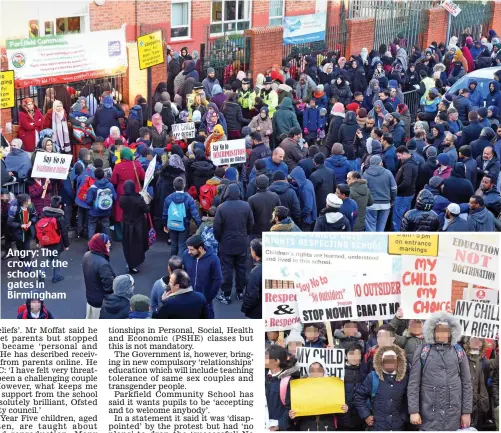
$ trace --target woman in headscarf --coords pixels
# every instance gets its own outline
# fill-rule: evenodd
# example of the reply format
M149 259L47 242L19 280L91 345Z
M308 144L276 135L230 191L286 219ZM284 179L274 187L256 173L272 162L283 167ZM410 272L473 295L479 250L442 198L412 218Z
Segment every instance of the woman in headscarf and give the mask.
M110 261L111 241L110 237L103 233L97 233L89 240L88 245L89 250L85 253L82 260L82 264L86 290L87 307L86 310L86 319L98 319L104 298L104 297L113 293L113 282L116 275L111 265Z
M181 71L181 65L179 59L179 52L174 52L171 60L168 64L167 71L168 69L167 90L170 95L171 99L173 99L175 94L174 89L174 80Z
M459 79L465 75L466 75L466 72L461 62L459 61L455 61L453 65L453 67L448 77L447 83L450 86L454 85Z
M135 146L136 141L139 137L139 130L142 126L143 122L142 113L142 108L138 105L134 105L131 109L129 113L126 130L127 139L131 146Z
M71 146L69 132L67 122L68 121L63 105L60 100L55 100L53 104L52 115L52 128L54 135L53 137L61 149L63 149L68 154L71 150Z
M137 267L145 261L145 252L149 249L148 242L148 236L149 224L147 216L145 214L149 213L150 207L145 202L142 196L136 190L136 185L131 179L124 182L123 193L119 200L119 204L123 212L123 250L127 266L127 271L133 274L138 273Z
M255 87L257 90L257 94L264 86L265 76L261 73L259 73L256 78L256 82Z
M464 58L466 60L468 68L468 71L472 72L475 68L474 61L469 48L465 45L461 50Z
M61 102L62 104L65 112L69 114L72 102L70 93L69 93L65 84L57 84L53 86L54 90L54 100L62 101Z
M375 57L372 59L371 66L371 70L369 71L369 75L371 75L373 80L374 79L378 79L382 77L386 76L383 67L383 63L379 57Z
M421 49L418 45L414 45L412 48L411 56L410 59L410 63L416 63L421 57L422 56Z
M326 63L322 68L320 72L319 71L319 76L320 84L327 85L325 84L330 84L331 80L335 79L334 78L334 67L332 63Z
M162 102L162 98L161 95L162 93L167 91L167 83L165 82L160 82L157 86L153 96L152 99L152 109L154 108L156 103L158 102Z
M402 66L402 68L404 72L407 70L408 64L408 58L406 50L403 48L399 48L397 51L396 56L396 60L400 62Z
M330 87L330 97L335 97L337 100L339 102L345 106L351 102L353 94L344 76L340 74Z
M360 58L362 62L361 66L365 68L366 73L369 66L369 54L368 49L364 47L364 48L361 49L360 54Z
M31 155L34 151L39 140L39 132L43 129L44 119L42 113L36 106L32 98L25 98L22 102L22 104L19 108L19 116L18 114L19 121L18 138L22 140L23 144L23 150Z
M123 212L120 206L118 205L120 198L124 193L124 186L126 181L129 180L134 181L136 192L140 191L142 182L144 182L145 173L139 161L134 160L133 152L127 148L121 149L120 156L121 162L114 167L111 179L111 182L115 187L117 195L117 201L114 205L113 210L113 214L115 222L115 230L117 241L121 241L122 237L122 230Z
M464 57L462 52L458 47L455 52L453 58L453 63L452 61L449 71L450 73L454 67L455 62L461 62L462 65L465 72L465 73L469 73L467 60Z
M165 148L169 139L169 130L167 126L163 124L162 118L161 114L157 113L152 116L152 126L150 127L151 135L151 142L153 148Z
M374 101L378 99L379 85L379 83L377 79L371 79L367 88L364 93L364 97L362 103L362 107L366 109L369 113L373 108Z
M235 92L231 92L229 96L227 101L223 104L223 113L227 122L228 130L228 139L237 139L241 137L241 131L242 127L249 124L250 120L243 117L242 107L237 101L237 95Z
M119 127L113 125L110 129L109 136L105 139L104 144L105 148L109 148L115 145L115 141L121 139L124 145L127 145L127 140L121 135Z
M204 133L206 137L213 132L214 127L218 124L222 126L225 136L227 132L227 127L226 120L223 114L219 110L217 106L212 102L208 104L206 116L202 118L200 125L199 132Z
M380 128L381 128L384 122L384 118L388 113L388 111L384 108L384 104L379 99L373 102L373 109L368 113L368 117L374 118L375 120L375 127Z
M217 124L218 125L215 125L212 132L208 137L205 142L205 146L206 156L210 159L212 143L220 141L226 141L227 139L226 134L225 136L223 128L221 125Z
M195 78L189 77L184 80L184 81L177 92L177 94L181 97L182 101L182 108L186 110L186 106L187 96L192 93L196 82Z
M33 152L31 159L33 165L37 154L38 152L57 153L57 149L53 140L51 137L45 137L47 138L43 138L41 144L39 148L35 149L35 152Z
M358 60L353 60L352 63L353 75L353 79L351 82L352 88L352 92L364 92L367 88L367 80L364 68L360 65Z

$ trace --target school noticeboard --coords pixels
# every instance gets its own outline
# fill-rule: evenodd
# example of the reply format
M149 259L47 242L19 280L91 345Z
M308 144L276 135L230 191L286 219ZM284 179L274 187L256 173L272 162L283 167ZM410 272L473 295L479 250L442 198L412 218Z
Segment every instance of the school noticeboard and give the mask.
M415 234L390 234L388 237L388 253L395 255L408 255L431 256L438 256L439 240L439 235Z
M336 377L324 377L320 378L306 378L290 381L291 403L291 409L296 412L296 417L301 416L312 416L325 414L342 413L341 406L345 404L344 382L340 379Z
M137 45L140 70L146 69L164 63L163 38L161 29L158 31L138 37L137 40Z
M344 379L344 373L345 353L344 349L328 348L320 348L298 347L296 350L296 354L297 364L300 369L300 375L303 377L308 375L308 370L310 365L315 362L320 362L326 368L329 376Z
M188 123L183 123L173 124L172 127L172 132L176 140L181 140L190 138L194 138L196 130L194 122L186 122Z
M462 335L487 339L495 339L499 340L499 305L494 304L475 302L471 301L457 300L454 315L460 319L462 331Z
M220 141L211 143L210 158L215 166L219 166L237 164L241 164L246 162L246 154L245 139L236 139L238 140Z
M63 180L67 178L72 159L72 155L68 155L56 153L37 152L36 155L31 176L33 178L38 178L59 179Z
M14 70L9 70L5 71L0 71L0 108L2 109L13 108L15 105L15 101Z
M327 16L326 12L318 12L320 13L306 15L294 16L288 16L284 17L283 22L284 31L283 36L283 45L294 44L300 44L325 40L326 24L326 20Z
M295 289L271 289L264 292L264 311L265 327L266 331L282 331L291 329L293 325L300 322L298 311L296 293Z
M125 36L125 29L111 30L61 35L55 35L26 39L6 40L6 47L9 69L15 70L15 88L20 88L78 81L126 73L128 63Z

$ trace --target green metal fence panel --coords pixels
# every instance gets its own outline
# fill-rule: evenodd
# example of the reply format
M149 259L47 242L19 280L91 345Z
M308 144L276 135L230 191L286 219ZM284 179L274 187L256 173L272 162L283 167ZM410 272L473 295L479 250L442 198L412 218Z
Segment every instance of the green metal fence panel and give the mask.
M449 31L447 37L447 43L453 35L454 36L458 37L460 43L463 45L467 36L471 36L475 40L480 40L483 36L487 36L489 29L488 27L491 20L493 7L493 2L478 1L462 1L458 3L461 9L460 13L457 17L451 16L450 19Z

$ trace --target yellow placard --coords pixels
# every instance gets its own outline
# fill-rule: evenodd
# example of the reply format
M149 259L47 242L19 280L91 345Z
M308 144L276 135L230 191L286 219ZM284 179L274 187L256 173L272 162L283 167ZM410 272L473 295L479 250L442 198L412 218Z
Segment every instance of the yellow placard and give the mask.
M306 416L336 413L342 413L341 406L345 404L345 400L344 381L336 377L325 377L321 378L309 378L294 380L290 380L291 402L291 409L295 411L297 416Z
M390 234L388 241L388 254L403 255L430 256L438 256L439 234Z
M139 62L139 67L141 70L160 64L164 63L163 39L162 32L160 30L149 34L141 36L137 38L137 43Z
M13 108L15 105L15 97L14 74L14 70L7 70L5 71L1 71L0 76L0 92L1 90L0 99L0 109Z

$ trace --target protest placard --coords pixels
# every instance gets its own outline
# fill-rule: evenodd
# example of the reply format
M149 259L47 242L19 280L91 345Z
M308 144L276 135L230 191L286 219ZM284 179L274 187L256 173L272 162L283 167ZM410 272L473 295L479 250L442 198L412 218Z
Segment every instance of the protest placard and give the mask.
M194 122L186 122L188 123L183 123L173 124L172 127L172 132L176 140L181 140L187 138L194 138L196 130Z
M291 409L295 411L297 416L310 416L335 413L342 413L341 406L345 404L344 382L340 379L336 377L325 377L321 378L307 378L290 381L291 399Z
M439 239L439 235L417 234L390 234L388 237L388 253L398 255L409 255L432 256L438 256Z
M33 166L31 177L34 178L62 179L63 180L67 178L72 159L72 155L68 155L56 153L42 152L37 152Z
M301 322L306 323L341 320L355 317L354 305L355 295L351 280L344 280L339 273L330 270L326 270L322 272L317 272L311 277L303 278L296 280L296 286L298 305L300 312Z
M353 289L355 294L356 312L357 320L380 320L393 319L400 304L401 294L401 282L390 276L365 276L356 279L353 285Z
M143 191L146 191L150 183L153 178L157 160L157 155L155 155L153 159L150 162L145 173Z
M300 367L300 376L307 376L309 367L314 362L320 361L326 368L329 376L344 379L344 374L345 352L343 349L329 348L320 348L298 347L296 351L297 365Z
M296 293L296 289L271 289L264 291L264 309L265 327L266 331L282 331L291 329L293 325L300 322L298 311Z
M463 300L468 301L472 301L477 302L499 304L499 290L489 288L481 287L476 287L471 284L463 289Z
M426 319L433 313L437 311L452 311L451 302L451 289L452 285L451 270L451 261L446 257L439 257L435 258L416 256L402 256L401 299L401 305L406 319Z
M215 166L216 166L246 163L246 156L245 139L239 139L237 140L223 141L213 142L211 145L210 158Z
M458 300L456 303L456 307L454 313L460 319L462 330L462 335L466 336L477 337L485 339L499 339L499 305L475 302L471 301Z

